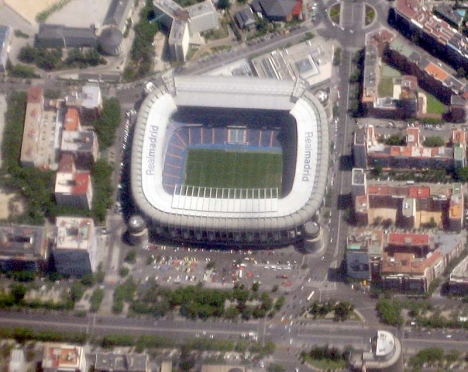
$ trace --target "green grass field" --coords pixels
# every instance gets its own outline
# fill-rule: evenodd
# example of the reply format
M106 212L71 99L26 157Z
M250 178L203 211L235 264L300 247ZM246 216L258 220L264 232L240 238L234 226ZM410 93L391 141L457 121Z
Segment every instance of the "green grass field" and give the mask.
M430 114L442 114L446 113L448 108L445 105L432 95L426 92L424 92L427 98L427 113Z
M282 177L283 157L281 152L238 151L203 149L189 149L186 158L184 176L184 184L191 186L246 189L263 188L278 188L278 191L281 195Z

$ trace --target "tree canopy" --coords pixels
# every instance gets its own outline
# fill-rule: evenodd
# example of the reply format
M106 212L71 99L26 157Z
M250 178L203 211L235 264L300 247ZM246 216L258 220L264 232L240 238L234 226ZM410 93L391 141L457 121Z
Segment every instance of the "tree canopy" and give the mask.
M445 142L444 139L438 136L429 136L431 137L426 137L425 141L424 139L423 145L426 147L440 147L445 146Z
M67 57L63 60L62 49L53 49L37 48L27 45L21 49L18 55L18 59L24 63L33 64L42 69L49 71L64 68L72 68L76 67L80 68L84 68L88 66L96 66L100 64L107 64L106 60L102 58L97 49L91 48L84 52L78 48L70 49L67 53Z
M111 179L113 168L109 165L105 159L99 159L92 165L91 174L93 181L93 190L94 192L92 208L92 215L96 220L101 222L105 220L107 210L112 204L112 198L113 189Z
M94 126L96 131L98 135L99 145L101 150L105 150L113 144L115 140L115 133L120 123L121 117L121 112L120 103L117 98L104 99L102 112L99 118L94 122Z
M395 326L400 326L404 324L404 320L401 314L402 309L401 304L397 301L392 300L384 298L379 301L376 306L376 309L378 313L380 318L383 323Z
M402 146L406 144L406 142L405 138L400 136L401 135L394 134L396 135L392 135L387 139L385 140L385 144L391 146Z
M467 182L468 180L468 166L466 167L458 168L455 172L456 178L458 181L463 182Z
M141 9L139 23L134 26L135 35L132 46L130 56L130 60L127 65L124 72L124 78L127 80L133 80L144 77L152 70L154 57L154 49L153 44L155 35L159 30L159 26L154 16L152 0L146 0L146 5Z

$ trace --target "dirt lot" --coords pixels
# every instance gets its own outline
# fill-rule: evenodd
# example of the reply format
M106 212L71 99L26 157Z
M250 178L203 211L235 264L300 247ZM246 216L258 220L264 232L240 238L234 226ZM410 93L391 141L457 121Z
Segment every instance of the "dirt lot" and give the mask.
M14 201L15 194L9 194L3 193L0 189L0 220L6 220L12 215L10 214L18 215L22 214L24 209L22 204L18 201Z
M9 6L13 10L29 23L32 24L36 23L35 18L37 14L45 10L58 1L56 0L20 0L22 1L14 0L4 0L5 5Z
M419 228L421 224L426 224L430 222L432 217L439 227L442 227L442 213L440 212L429 212L421 211L416 214L416 218L415 225L416 228Z
M50 24L64 24L70 27L89 27L95 24L102 25L104 19L108 9L111 0L73 0L61 9L50 16L45 23Z
M383 220L391 219L394 223L396 220L396 209L382 208L375 208L369 210L369 223L372 224L375 219L375 218L379 217Z

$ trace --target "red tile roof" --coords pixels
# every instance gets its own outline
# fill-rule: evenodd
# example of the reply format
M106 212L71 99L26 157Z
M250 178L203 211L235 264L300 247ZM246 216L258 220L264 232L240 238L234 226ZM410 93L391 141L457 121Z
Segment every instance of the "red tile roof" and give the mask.
M28 89L27 102L30 103L41 103L43 96L43 89L39 87L32 87Z
M429 63L426 67L425 70L430 76L434 76L437 80L444 81L448 76L448 74L443 70L433 63Z
M407 142L407 146L419 146L420 144L419 142L420 132L419 128L407 128L406 130Z
M299 16L301 14L302 10L302 1L297 1L294 7L291 12L291 15L294 16Z
M408 197L413 198L417 198L415 199L422 198L426 198L430 197L431 193L430 189L429 187L417 186L410 186L408 192Z
M436 264L436 262L442 258L442 254L440 251L436 251L427 258L425 259L417 259L414 254L410 253L400 253L402 252L395 253L393 257L392 257L385 253L384 254L382 262L382 274L403 274L424 275L427 268L432 267Z
M465 131L459 130L453 130L452 133L452 142L455 144L459 144L466 145L466 135Z
M88 190L91 181L90 178L90 173L88 172L82 172L78 173L74 173L74 180L76 183L74 187L73 186L72 194L77 195L82 194L86 194Z
M64 129L68 131L77 131L79 128L80 124L79 113L77 109L75 108L68 108L67 112L66 112L64 124Z
M410 245L412 246L429 245L429 234L423 234L401 233L390 233L387 240L389 245L402 245L406 246Z

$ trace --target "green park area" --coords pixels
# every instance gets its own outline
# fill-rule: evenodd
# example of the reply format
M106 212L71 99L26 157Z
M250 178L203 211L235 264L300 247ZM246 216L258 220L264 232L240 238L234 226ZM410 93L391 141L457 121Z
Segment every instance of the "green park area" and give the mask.
M383 62L381 69L380 75L381 77L379 81L378 90L378 97L389 97L393 96L394 79L399 77L400 79L401 75L399 71L384 63Z
M436 98L432 95L426 92L423 93L426 95L427 101L427 114L441 114L439 115L445 114L447 110L447 106L446 106Z

